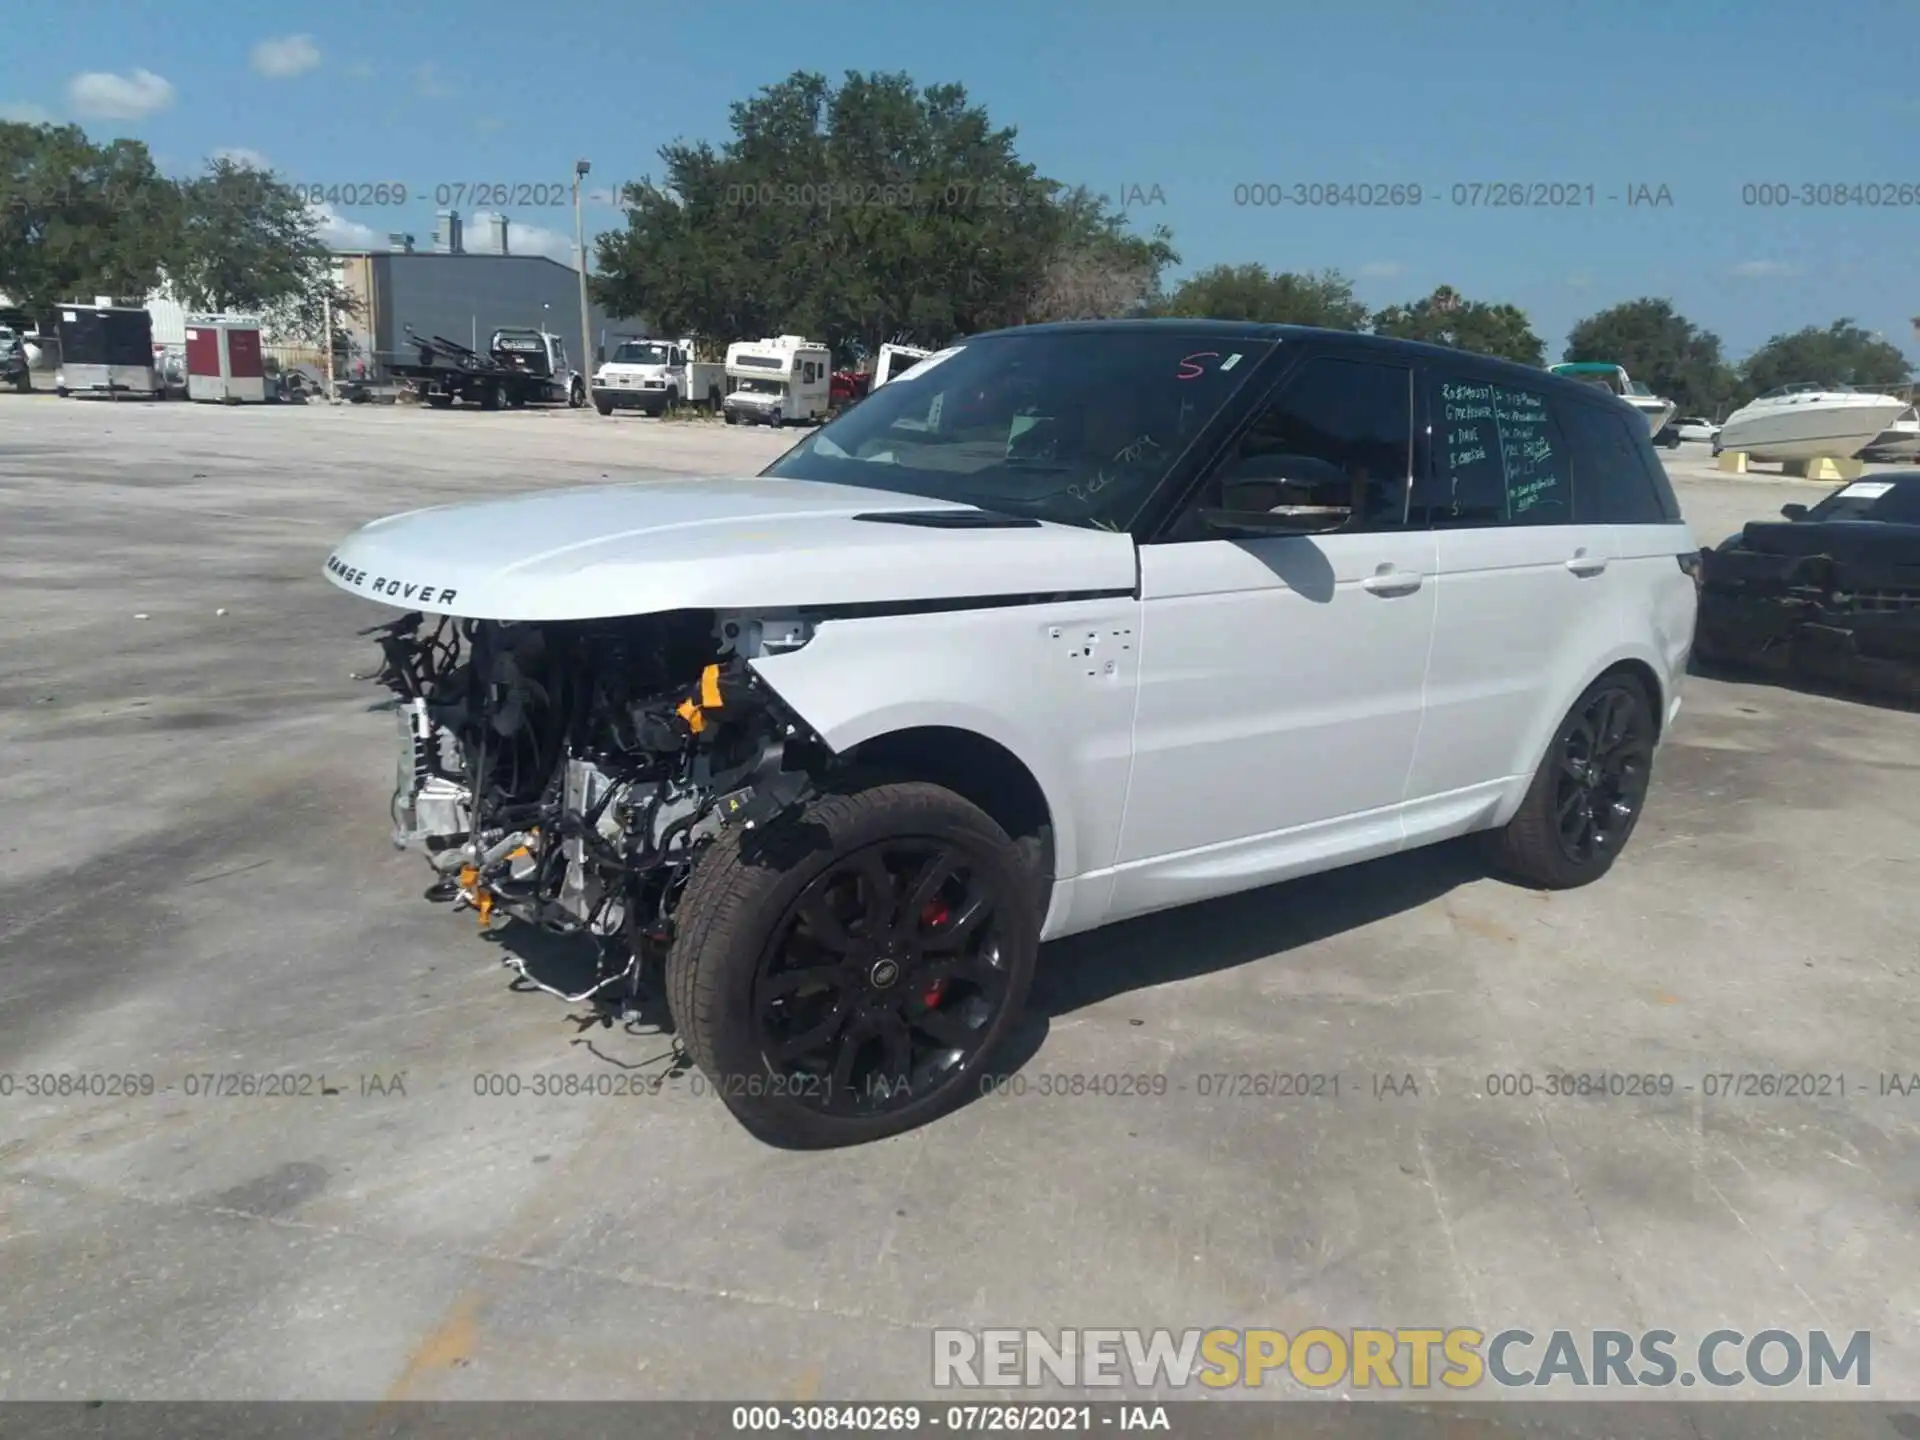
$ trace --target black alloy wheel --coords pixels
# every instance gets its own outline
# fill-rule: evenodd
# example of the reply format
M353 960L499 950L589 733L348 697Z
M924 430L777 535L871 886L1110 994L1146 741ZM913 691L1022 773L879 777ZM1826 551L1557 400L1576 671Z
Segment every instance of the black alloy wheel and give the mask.
M1651 777L1657 733L1656 711L1643 682L1627 671L1613 671L1599 677L1581 694L1559 726L1519 808L1508 823L1484 836L1489 859L1497 870L1522 883L1545 889L1568 889L1591 883L1607 873L1623 850L1641 816Z
M1042 921L1041 881L1028 852L973 802L933 782L848 775L755 832L728 826L697 860L681 894L665 975L669 1008L685 1049L737 1120L763 1141L783 1148L816 1149L872 1142L924 1125L982 1093L992 1079L983 1072L1018 1021L1034 976Z
M1617 684L1589 694L1587 702L1561 734L1554 811L1558 840L1566 857L1579 866L1590 866L1617 852L1637 820L1649 784L1653 739L1645 705L1638 691Z
M753 1008L768 1071L784 1079L786 1093L831 1116L878 1116L924 1098L969 1066L991 1034L1010 993L1012 976L999 934L1010 901L961 849L937 838L889 839L840 858L803 889L774 930L755 979Z

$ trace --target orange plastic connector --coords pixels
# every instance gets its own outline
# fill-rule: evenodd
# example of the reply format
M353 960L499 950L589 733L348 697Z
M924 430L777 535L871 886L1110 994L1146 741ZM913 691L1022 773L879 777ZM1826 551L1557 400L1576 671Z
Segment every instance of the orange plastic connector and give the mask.
M720 667L716 664L706 666L701 678L700 693L700 706L710 709L722 708L722 698L719 686Z
M687 724L693 734L700 734L705 728L705 718L700 708L691 698L682 702L677 708L676 712Z
M481 889L477 895L475 905L480 927L484 928L489 924L495 901L493 894L489 890Z

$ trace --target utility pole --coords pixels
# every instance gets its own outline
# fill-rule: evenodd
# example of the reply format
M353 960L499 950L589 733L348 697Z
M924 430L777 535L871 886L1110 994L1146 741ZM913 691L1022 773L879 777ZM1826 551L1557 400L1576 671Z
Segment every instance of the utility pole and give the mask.
M323 326L326 384L328 404L338 404L335 380L334 347L334 334L332 326L331 291L330 287L323 295Z
M586 257L582 211L582 181L591 169L586 159L578 159L574 168L573 195L575 213L582 351L578 364L583 374L590 377L594 370L593 360L594 354L590 321Z

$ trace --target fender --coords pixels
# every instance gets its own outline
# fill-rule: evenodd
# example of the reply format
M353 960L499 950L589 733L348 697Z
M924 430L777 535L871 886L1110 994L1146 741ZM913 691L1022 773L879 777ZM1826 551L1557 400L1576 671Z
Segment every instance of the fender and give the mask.
M836 754L888 733L929 724L970 730L1010 750L1034 776L1050 810L1056 879L1064 880L1114 864L1132 763L1132 726L1136 689L1140 601L1118 597L926 614L899 614L822 622L802 648L753 659L752 668Z

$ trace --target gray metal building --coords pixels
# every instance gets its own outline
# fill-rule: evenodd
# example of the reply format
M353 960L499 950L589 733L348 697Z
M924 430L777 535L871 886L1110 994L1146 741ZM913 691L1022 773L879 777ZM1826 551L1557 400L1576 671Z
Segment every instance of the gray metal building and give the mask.
M339 281L358 301L361 313L348 327L353 339L352 372L365 361L369 378L379 378L395 358L410 358L406 328L484 350L493 329L512 326L542 327L563 337L576 367L591 370L600 346L608 350L622 337L651 333L642 322L612 318L596 306L590 312L593 347L581 344L578 270L541 254L508 254L506 218L491 217L486 250L468 250L457 212L440 214L432 251L415 250L411 236L393 235L393 249L334 252Z

